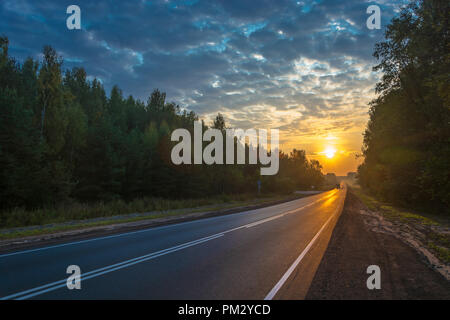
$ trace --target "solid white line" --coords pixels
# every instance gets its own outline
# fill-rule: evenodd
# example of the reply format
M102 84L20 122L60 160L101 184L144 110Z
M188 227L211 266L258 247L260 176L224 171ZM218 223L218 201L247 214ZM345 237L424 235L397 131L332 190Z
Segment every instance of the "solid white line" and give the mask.
M292 273L308 252L314 243L325 228L334 216L340 211L343 201L341 199L341 203L337 207L337 209L328 219L302 252L293 263L282 277L267 295L263 300L272 300L273 298L281 288L288 279ZM345 200L345 195L344 198Z
M220 237L224 235L222 232L214 235L189 242L169 248L155 252L146 255L131 259L111 265L90 271L81 275L81 281L96 277L120 269L161 256L209 241ZM30 289L13 294L0 298L0 300L5 300L19 297L18 300L21 300L61 288L66 286L66 278L61 280L57 281ZM29 293L32 294L25 295Z
M121 269L143 262L171 253L177 251L202 243L221 237L223 234L217 235L208 239L203 240L180 248L175 249L162 253L154 255L132 262L113 268L84 277L80 278L80 282L83 280L87 280L93 278ZM47 292L56 290L63 287L66 287L66 283L47 289L37 292L18 298L17 300L23 300L39 295L43 294Z
M10 253L0 255L0 258L16 255L28 253L45 250L61 247L78 244L86 243L88 242L100 240L112 238L128 235L133 234L149 231L149 229L144 229L146 230L141 230L114 235L101 237L90 239L72 242L61 244L50 246L40 248L32 249L21 251Z
M289 268L286 272L278 282L267 295L264 299L265 300L272 300L279 290L284 284L289 277L307 253L318 237L329 222L334 216L334 213L325 223L303 251Z
M26 250L3 254L0 255L0 258L29 253L46 250L73 245L86 243L94 241L108 239L130 235L135 234L156 230L174 227L179 225L186 224L196 223L204 221L209 221L222 218L227 216L217 216L219 217L214 217L203 219L172 224L170 225L154 227L150 227L142 230L133 231L106 236L89 239L71 242L50 246L33 249ZM260 209L256 209L239 212L232 215L238 215L262 209L261 207ZM325 197L307 205L308 206L314 203L324 199ZM293 200L291 201L296 201L301 200L306 198L299 199ZM291 211L299 210L300 209L295 209ZM282 204L290 203L288 202ZM270 208L269 206L265 208Z

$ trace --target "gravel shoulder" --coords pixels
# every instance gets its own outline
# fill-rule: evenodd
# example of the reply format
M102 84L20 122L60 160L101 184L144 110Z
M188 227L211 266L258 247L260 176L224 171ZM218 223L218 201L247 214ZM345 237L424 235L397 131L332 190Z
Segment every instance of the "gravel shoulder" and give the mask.
M376 214L372 213L369 217L367 216L370 211L350 189L347 196L342 214L334 230L327 249L319 266L305 299L359 299L363 300L380 299L450 299L450 283L445 276L445 270L437 270L437 267L446 268L446 266L438 266L429 261L438 261L424 254L404 239L403 235L395 234L395 229L385 230L383 220L378 219L378 226L374 227L374 219L377 220ZM366 273L367 267L371 265L379 265L381 272L381 289L369 290L365 284L370 275Z

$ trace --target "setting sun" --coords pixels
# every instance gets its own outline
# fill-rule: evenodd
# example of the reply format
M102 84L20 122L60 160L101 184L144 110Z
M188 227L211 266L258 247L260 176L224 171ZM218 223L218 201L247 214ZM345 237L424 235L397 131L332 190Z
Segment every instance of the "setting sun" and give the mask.
M330 159L333 158L337 150L333 147L327 147L324 152L325 156Z

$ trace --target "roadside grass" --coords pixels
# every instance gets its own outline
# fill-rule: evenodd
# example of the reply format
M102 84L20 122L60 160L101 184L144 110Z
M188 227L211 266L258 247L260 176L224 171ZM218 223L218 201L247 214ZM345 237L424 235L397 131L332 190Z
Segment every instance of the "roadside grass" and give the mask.
M447 264L447 265L450 264L450 251L448 248L437 245L431 241L427 243L429 244L428 245L437 256L439 260L440 260Z
M263 204L280 200L300 198L301 196L271 194L258 197L253 194L242 194L238 195L226 195L208 198L181 200L172 200L153 198L138 199L128 203L120 200L107 203L85 204L76 203L56 208L32 210L26 210L19 208L6 212L0 213L0 239L3 240L21 237L39 235L113 224L175 216L193 213L231 209L243 206Z
M416 225L420 225L421 227L425 227L426 232L425 233L426 239L424 244L437 256L437 258L446 264L450 264L450 234L447 232L438 232L439 228L448 228L449 226L448 222L443 222L441 218L415 213L407 209L397 207L379 200L368 194L358 185L352 185L351 188L353 192L370 210L379 212L388 220L398 223L407 224L413 227ZM420 229L423 233L423 228Z
M379 211L383 214L383 216L389 220L395 220L407 223L408 222L417 222L424 225L440 225L439 221L431 217L426 216L416 213L411 212L407 209L397 207L381 201L372 196L367 194L360 186L355 185L351 187L353 192L359 197L370 210Z
M12 239L21 237L32 236L68 231L72 230L83 229L91 227L110 225L117 223L135 222L135 221L156 219L162 217L167 217L184 214L182 213L164 212L166 213L157 214L150 216L143 216L131 218L110 219L94 222L81 222L68 225L44 226L41 228L25 230L15 231L16 230L6 233L0 233L0 240ZM188 212L192 214L192 211Z
M440 260L445 262L446 264L450 264L450 234L445 234L434 232L433 231L428 234L429 241L428 239L428 245L436 254Z

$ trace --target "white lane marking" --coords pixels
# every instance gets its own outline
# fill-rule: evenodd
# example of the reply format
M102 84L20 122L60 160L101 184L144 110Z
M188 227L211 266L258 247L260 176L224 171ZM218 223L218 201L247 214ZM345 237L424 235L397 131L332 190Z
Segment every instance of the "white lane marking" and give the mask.
M39 248L33 249L4 254L0 255L0 258L16 255L28 253L45 250L61 247L78 244L94 241L112 238L128 235L133 234L149 231L151 229L144 229L146 230L141 230L114 235L101 237L90 239L72 242L56 245Z
M301 207L291 210L282 213L277 215L266 218L247 224L230 230L224 231L224 233L225 233L239 229L244 228L250 228L260 224L274 220L293 213L298 212L304 209L316 204L329 198L334 195L334 193L330 195L319 199L315 201Z
M169 248L131 259L94 270L81 275L81 281L96 277L113 271L117 270L161 256L187 248L202 243L218 238L224 235L222 232L214 235L199 239ZM13 294L0 298L0 300L5 300L15 298L22 296L17 300L21 300L61 288L66 286L66 278L61 280L57 281Z
M46 250L56 248L73 245L86 243L94 241L114 238L124 236L146 232L150 231L157 230L174 227L183 224L189 224L194 223L203 222L207 220L209 221L222 218L227 216L221 216L217 217L213 217L205 219L201 219L192 221L184 222L163 226L155 227L151 227L146 229L121 233L113 235L83 240L61 244L39 248L26 250L15 252L3 254L0 255L0 258L22 254L30 253L38 251ZM235 215L239 215L266 208L261 208L259 209L255 209L233 214ZM291 200L294 201L303 200L301 199ZM315 202L325 199L324 197ZM282 203L283 205L290 202ZM271 207L266 207L267 208Z
M117 270L142 262L167 254L177 251L208 241L215 239L224 235L225 234L239 229L251 227L255 225L255 223L250 223L245 225L227 230L219 233L179 245L142 256L104 267L82 274L81 281L93 278ZM66 286L66 279L57 281L26 290L0 298L0 300L4 300L16 298L18 300L22 300L51 291L53 291ZM316 203L329 198L329 196L322 198L302 207L288 211L279 215L257 221L257 224L259 224L270 221L282 216L302 210Z
M304 257L308 252L314 243L325 228L331 220L339 211L342 203L342 199L341 202L338 206L336 211L330 216L306 247L293 263L282 277L267 295L263 300L272 300L273 298L281 288Z
M246 224L246 228L250 228L255 226L261 224L280 218L286 215L286 213L284 213L264 219L251 223L247 225Z
M313 205L328 198L329 197L325 197L299 208L294 209L289 211L284 212L280 214L270 217L245 225L244 227L249 228L253 227L260 224L274 220L282 217L289 214L297 212Z

